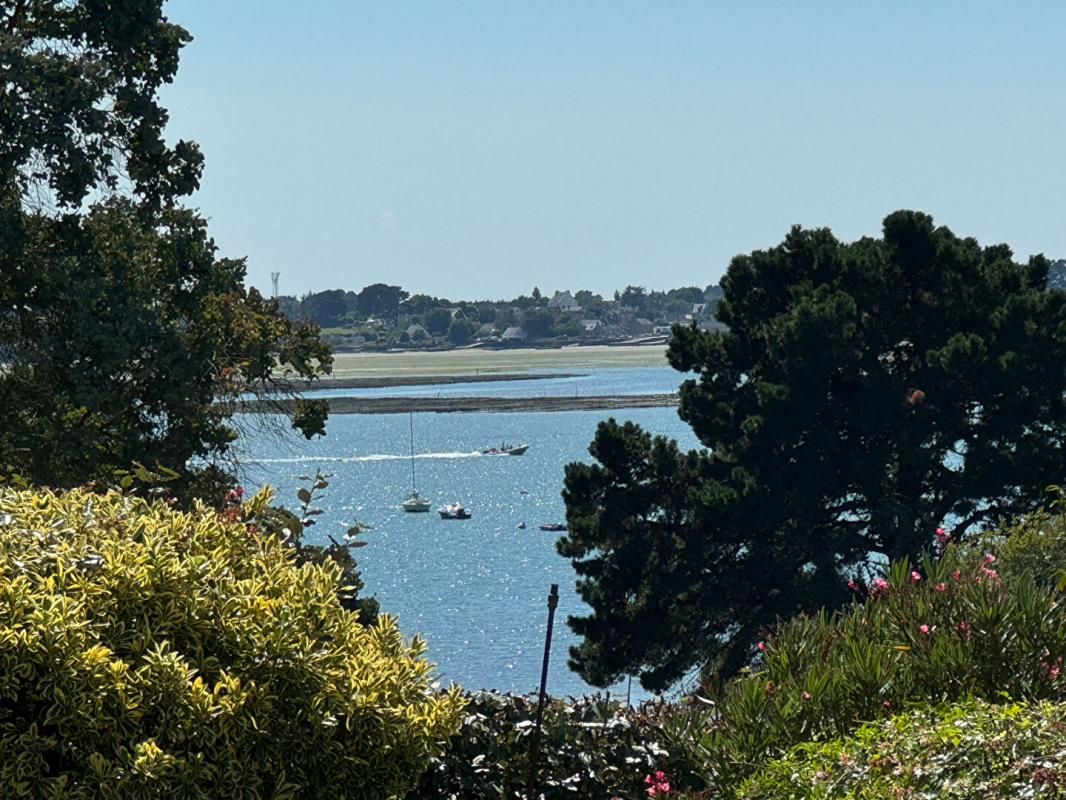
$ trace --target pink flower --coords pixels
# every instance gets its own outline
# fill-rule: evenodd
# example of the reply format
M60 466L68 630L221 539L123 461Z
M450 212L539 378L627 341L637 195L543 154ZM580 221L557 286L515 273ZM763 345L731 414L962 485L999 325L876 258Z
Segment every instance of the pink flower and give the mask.
M969 622L965 621L962 621L957 624L956 628L962 638L964 639L968 638L971 630L971 626Z
M996 556L990 552L985 555L985 561L986 565L990 565L996 562Z
M847 582L847 586L852 592L857 592L859 589L857 582L853 579L852 579Z
M936 538L939 551L943 552L946 548L950 538L948 534L944 528L938 527L936 530Z
M647 786L646 793L648 797L655 797L661 794L665 795L670 793L671 787L669 780L663 771L657 771L652 775L646 776L644 781Z
M930 626L926 624L919 625L919 630L923 636L929 636L931 632Z
M886 579L882 578L878 578L873 581L870 593L872 597L877 597L885 595L889 592L890 585Z
M910 576L910 583L914 584L918 583L923 579L919 572L913 570Z
M885 700L882 704L883 708L888 709L892 708L892 702L889 700Z
M952 575L952 577L953 581L958 582L961 580L961 571L959 570L955 570Z
M947 591L947 587L945 583L941 582L936 585L935 590L938 592L943 593Z
M760 641L757 645L757 650L758 648L759 652L765 653L767 648L765 642Z
M1046 664L1045 667L1048 677L1053 681L1059 679L1063 659L1060 655L1055 661L1050 664Z

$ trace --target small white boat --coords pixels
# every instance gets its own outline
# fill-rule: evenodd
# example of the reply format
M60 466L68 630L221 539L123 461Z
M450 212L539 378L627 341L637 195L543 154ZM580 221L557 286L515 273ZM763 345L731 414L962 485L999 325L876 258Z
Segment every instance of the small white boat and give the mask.
M431 507L431 502L427 499L421 496L416 488L415 473L415 462L413 444L413 412L410 415L410 457L412 490L407 499L402 503L402 507L405 512L418 513L424 513L429 511Z
M471 518L471 513L459 503L452 503L441 507L438 509L441 519L446 519L463 520Z
M417 491L413 490L407 500L402 503L403 511L417 513L428 512L431 507L431 503L428 499L421 497Z
M519 456L524 454L529 448L529 444L522 444L517 446L513 446L507 443L503 443L498 447L491 447L481 451L483 455L508 455Z

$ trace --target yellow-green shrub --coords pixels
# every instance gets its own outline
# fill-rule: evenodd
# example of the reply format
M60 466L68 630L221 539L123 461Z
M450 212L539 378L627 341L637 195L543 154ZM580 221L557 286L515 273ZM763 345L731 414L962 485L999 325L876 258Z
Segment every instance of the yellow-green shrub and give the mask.
M0 797L83 798L386 798L405 791L458 725L462 702L456 693L431 693L430 672L419 640L406 644L391 618L365 628L338 603L339 568L330 564L294 566L292 552L273 536L257 535L203 507L186 514L121 494L22 492L0 490ZM269 498L259 495L251 505L265 505Z

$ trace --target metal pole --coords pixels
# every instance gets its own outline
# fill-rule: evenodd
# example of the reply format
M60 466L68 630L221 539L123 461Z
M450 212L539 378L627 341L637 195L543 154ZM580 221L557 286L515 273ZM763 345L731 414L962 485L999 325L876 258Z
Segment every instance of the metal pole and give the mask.
M539 696L529 760L528 799L533 800L537 797L537 766L543 710L546 698L546 687L555 610L558 604L558 584L551 584L550 592L548 598L548 617L541 677Z

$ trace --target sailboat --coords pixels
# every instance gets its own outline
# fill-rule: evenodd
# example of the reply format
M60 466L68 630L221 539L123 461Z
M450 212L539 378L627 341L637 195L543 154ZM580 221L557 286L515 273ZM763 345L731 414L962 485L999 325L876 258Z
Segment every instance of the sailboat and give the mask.
M411 478L412 490L408 498L402 504L404 512L420 513L429 512L432 503L427 499L420 496L416 488L415 475L415 464L413 444L413 412L410 415L410 452Z

